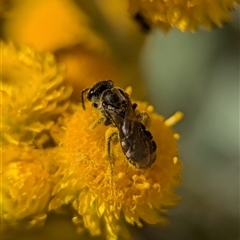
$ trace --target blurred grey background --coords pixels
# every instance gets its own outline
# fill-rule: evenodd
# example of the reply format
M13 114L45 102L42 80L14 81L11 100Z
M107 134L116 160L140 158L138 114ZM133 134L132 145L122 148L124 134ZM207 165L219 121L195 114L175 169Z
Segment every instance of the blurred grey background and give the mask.
M212 32L200 31L194 34L188 33L183 34L176 30L165 35L156 30L150 34L141 58L141 67L148 95L148 99L155 107L158 112L166 117L178 110L182 111L185 116L183 121L173 128L181 135L180 143L180 157L183 163L183 184L177 191L182 198L181 202L177 208L169 211L171 225L166 227L147 227L135 232L136 239L163 240L238 240L239 236L239 80L240 58L240 26L239 11L233 14L234 21L223 28L214 30Z

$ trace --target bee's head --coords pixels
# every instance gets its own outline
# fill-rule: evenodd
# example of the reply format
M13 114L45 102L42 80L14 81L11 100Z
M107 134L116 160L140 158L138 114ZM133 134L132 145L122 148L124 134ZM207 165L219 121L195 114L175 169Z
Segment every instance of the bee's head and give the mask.
M114 84L112 80L104 80L97 83L88 91L87 98L90 101L94 104L94 103L98 104L97 103L100 99L102 94L105 90L109 90L113 88L114 86Z

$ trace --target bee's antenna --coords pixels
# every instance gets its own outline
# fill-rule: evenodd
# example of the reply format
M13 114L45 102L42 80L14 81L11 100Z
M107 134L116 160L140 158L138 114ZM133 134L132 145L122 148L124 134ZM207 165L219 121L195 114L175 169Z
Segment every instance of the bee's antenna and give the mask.
M82 90L81 95L82 105L82 107L85 111L85 106L84 97L84 93L90 89L88 88L86 88Z

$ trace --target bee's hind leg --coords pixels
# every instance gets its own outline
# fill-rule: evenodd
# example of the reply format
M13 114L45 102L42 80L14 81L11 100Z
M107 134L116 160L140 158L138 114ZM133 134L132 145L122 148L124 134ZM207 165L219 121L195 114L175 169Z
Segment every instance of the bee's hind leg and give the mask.
M148 114L146 113L148 112L142 111L143 112L136 111L135 110L136 114L138 121L139 121L146 127L148 127L150 125L151 121L151 120Z

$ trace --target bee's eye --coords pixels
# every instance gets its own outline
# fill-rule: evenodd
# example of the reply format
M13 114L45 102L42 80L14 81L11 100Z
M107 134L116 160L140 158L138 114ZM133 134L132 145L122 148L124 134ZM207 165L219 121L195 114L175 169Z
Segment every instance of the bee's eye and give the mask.
M92 105L94 108L98 108L98 104L97 103L93 103Z

